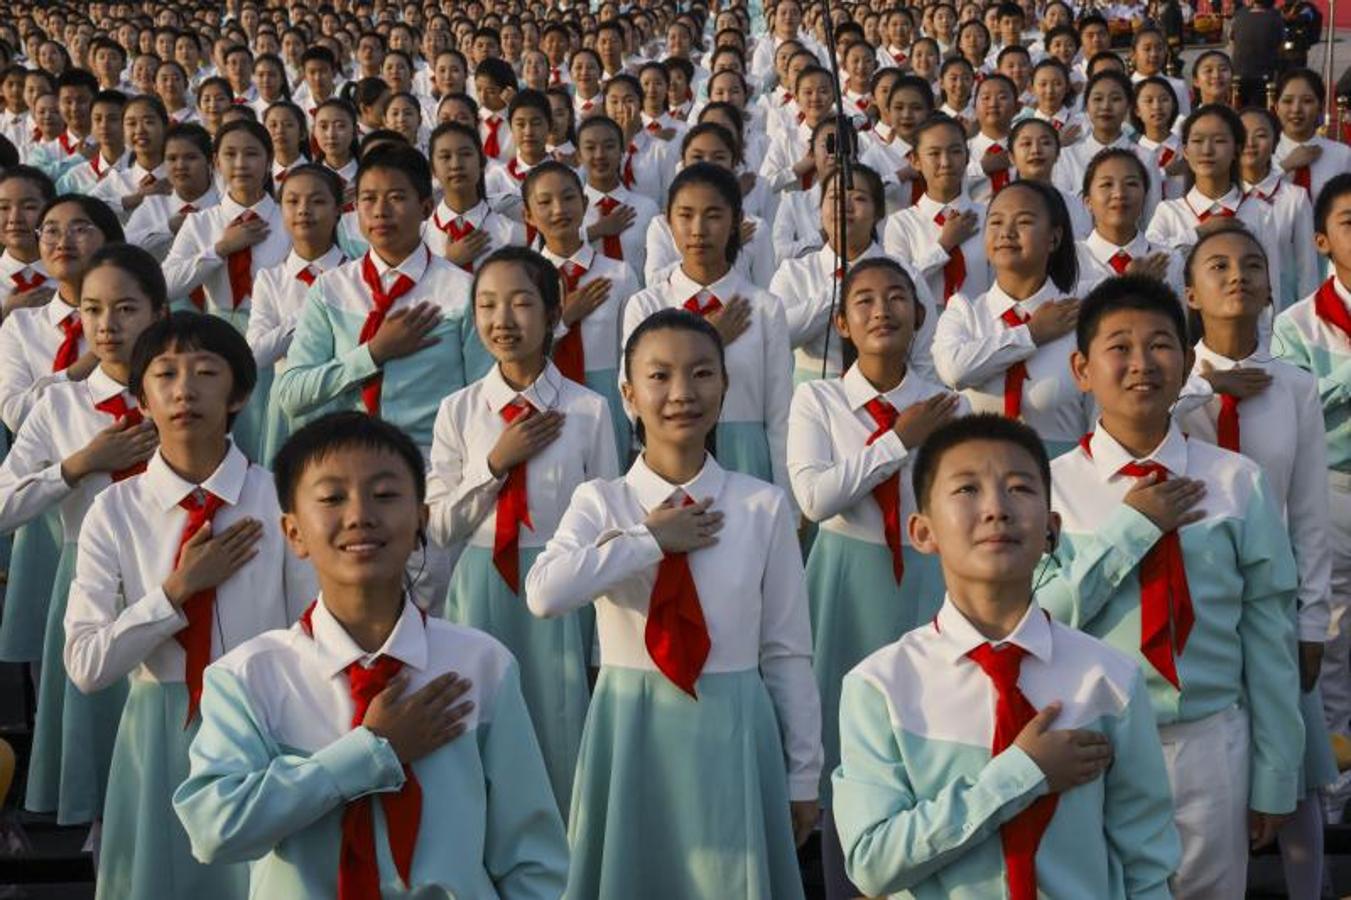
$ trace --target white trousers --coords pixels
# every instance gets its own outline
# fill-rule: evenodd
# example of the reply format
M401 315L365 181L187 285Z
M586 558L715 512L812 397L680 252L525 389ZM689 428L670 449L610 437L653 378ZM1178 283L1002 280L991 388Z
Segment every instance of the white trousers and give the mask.
M1160 738L1175 805L1175 822L1181 840L1182 854L1179 870L1169 882L1175 900L1237 900L1245 895L1248 853L1248 812L1250 733L1247 713L1235 707L1196 721L1160 726Z

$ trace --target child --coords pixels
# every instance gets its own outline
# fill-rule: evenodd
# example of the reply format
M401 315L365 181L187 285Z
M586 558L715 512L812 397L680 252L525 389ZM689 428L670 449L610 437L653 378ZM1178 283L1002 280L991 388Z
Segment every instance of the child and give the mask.
M282 101L271 105L262 117L262 121L272 139L274 152L272 173L274 185L281 186L291 168L310 161L310 138L306 116L300 107L288 101Z
M867 259L885 255L877 238L877 229L884 216L884 202L880 176L869 168L860 164L852 170L853 188L845 192L845 244L840 244L839 213L840 171L831 172L824 182L818 215L828 245L813 253L784 263L771 282L770 292L783 300L789 336L795 355L794 384L824 377L837 377L846 369L843 341L830 331L834 318L843 307L837 304L835 283L843 278L842 260L847 260L851 267ZM931 378L933 362L929 352L938 307L923 281L917 281L913 299L925 312L915 315L914 336L908 350L910 365Z
M199 121L215 139L223 123L223 117L233 106L231 90L228 81L221 77L209 77L203 81L197 89L196 103Z
M1234 80L1234 72L1232 62L1227 53L1219 50L1210 50L1200 53L1192 64L1192 84L1195 101L1194 107L1213 103L1230 104L1234 102L1233 90Z
M128 218L126 228L127 242L142 247L162 261L167 254L188 215L217 206L221 202L212 177L212 155L211 138L201 125L190 124L170 126L164 141L164 169L172 192L167 194L153 193L145 197ZM188 294L199 310L205 302L205 289L198 288Z
M986 207L971 202L963 187L969 156L965 131L957 120L941 115L925 120L916 130L911 162L923 178L924 194L911 206L890 215L884 229L883 243L888 255L913 267L923 278L941 310L958 290L973 296L987 289L990 276L980 229Z
M173 60L164 60L157 71L155 77L156 94L164 105L171 124L182 124L197 121L197 113L188 92L187 76L181 64Z
M1073 383L1068 367L1079 303L1075 296L1078 277L1076 253L1069 217L1059 193L1051 186L1021 180L1010 185L990 204L985 226L985 249L995 274L990 290L973 298L964 292L952 296L934 332L933 359L938 374L949 387L963 391L976 412L995 412L1027 422L1042 438L1052 459L1070 449L1089 426L1092 407Z
M587 703L586 660L590 652L591 632L576 615L545 622L534 620L523 605L522 590L528 570L554 532L575 488L586 480L616 478L618 466L607 401L562 374L549 360L553 336L566 309L552 263L532 251L514 247L494 254L476 275L473 294L475 322L481 341L498 362L483 378L443 400L438 411L429 465L428 530L432 541L448 546L469 542L456 566L447 601L447 615L452 621L481 628L504 642L522 667L521 685L560 810L567 811ZM561 164L549 162L528 180L528 212L558 193ZM581 193L575 174L565 170L576 203Z
M1059 545L1047 560L1048 571L1063 573L1036 595L1047 611L1141 661L1162 740L1182 847L1181 864L1170 885L1176 898L1244 896L1248 849L1270 843L1282 818L1293 810L1305 734L1298 713L1299 681L1295 655L1295 567L1284 525L1259 466L1244 457L1186 437L1169 417L1190 365L1181 304L1162 282L1130 275L1104 281L1086 298L1078 318L1072 368L1080 389L1091 393L1101 413L1096 429L1053 465L1053 507L1064 521Z
M577 118L581 120L603 112L604 100L601 95L602 87L600 76L601 70L601 62L598 55L590 48L582 48L572 55L568 69L571 75L574 108Z
M493 161L488 166L485 181L486 192L494 209L518 222L523 220L521 187L530 170L547 159L546 148L551 118L551 110L547 96L536 91L524 90L514 95L508 108L508 120L514 152L505 163ZM527 233L527 244L533 244L533 236Z
M198 858L215 864L250 861L248 893L259 896L378 896L382 888L512 898L560 895L568 862L564 836L519 689L516 663L502 645L478 632L420 614L403 589L405 565L423 536L425 480L420 452L404 434L378 419L349 411L330 415L297 432L277 460L277 486L287 540L296 553L313 562L321 592L296 625L249 640L207 670L201 727L191 747L191 771L173 801ZM348 548L374 532L380 537L354 563Z
M978 131L969 141L969 160L966 177L966 190L974 202L986 203L1009 183L1012 164L1007 143L1011 125L1018 106L1018 93L1012 81L1003 75L993 74L983 79L976 91L973 106Z
M1305 729L1305 750L1297 810L1279 833L1287 884L1291 897L1318 896L1323 882L1323 823L1318 791L1338 778L1317 689L1319 665L1328 630L1331 561L1326 452L1322 440L1290 437L1320 434L1324 425L1315 376L1259 350L1259 324L1269 299L1264 250L1254 237L1235 222L1203 235L1188 257L1186 301L1200 327L1192 378L1210 379L1216 390L1207 401L1175 416L1187 435L1241 453L1259 464L1271 487L1273 503L1287 525L1300 581L1296 598L1301 690L1300 707ZM1231 377L1240 383L1230 386L1219 379Z
M1183 267L1181 255L1151 243L1145 236L1141 222L1150 177L1144 162L1130 149L1111 148L1103 151L1090 162L1082 188L1083 200L1091 214L1094 225L1092 233L1078 243L1078 257L1080 291L1085 293L1105 279L1126 274L1144 275L1162 280L1178 293L1183 289Z
M264 120L266 112L270 107L279 102L290 102L291 92L287 81L284 63L280 58L272 54L260 54L253 63L252 80L257 95L249 104L254 110L260 121Z
M1169 83L1178 102L1178 115L1185 118L1191 111L1190 95L1185 82L1165 74L1164 69L1169 53L1166 40L1162 32L1152 27L1147 27L1135 32L1132 38L1131 57L1133 68L1131 79L1133 83L1138 83L1148 78L1155 77L1165 78ZM1228 98L1224 98L1221 102L1228 102Z
M98 93L93 99L90 109L90 135L96 146L95 152L75 165L66 168L57 180L57 190L62 193L87 193L112 173L125 169L127 165L122 117L126 102L125 94L114 90L106 90Z
M637 79L627 74L621 74L609 80L604 87L605 114L619 125L625 136L625 157L620 169L620 177L624 186L649 198L655 203L663 202L671 178L676 149L672 144L653 135L642 127L641 110L642 89Z
M312 146L316 160L339 176L344 186L345 199L343 212L351 212L355 207L355 181L358 165L358 146L356 114L349 103L335 98L321 103L313 115L314 126L311 138Z
M1083 135L1085 127L1082 114L1075 112L1073 108L1074 93L1071 84L1069 70L1061 61L1053 57L1044 59L1033 68L1031 84L1035 103L1029 110L1024 110L1024 116L1030 116L1050 123L1057 133L1060 144L1065 147L1073 144Z
M1317 134L1324 115L1325 84L1321 76L1311 69L1287 69L1277 80L1275 111L1281 123L1281 135L1273 157L1292 184L1305 190L1310 200L1316 200L1329 180L1336 175L1351 170L1351 148Z
M388 85L379 77L366 77L354 82L348 82L343 91L343 99L347 100L358 112L358 136L363 138L370 132L384 128L384 114L391 95Z
M722 407L717 432L717 455L725 467L787 488L786 453L787 418L792 389L792 359L782 301L748 283L733 267L741 248L741 197L735 178L727 170L708 162L686 166L671 184L666 216L682 261L627 302L623 311L621 334L625 340L648 317L664 308L683 308L708 318L726 342L731 393Z
M1088 164L1104 149L1119 147L1133 151L1153 170L1152 153L1136 145L1124 128L1129 112L1133 90L1130 80L1121 72L1111 69L1099 69L1090 77L1084 91L1084 112L1090 128L1084 138L1063 150L1055 168L1053 181L1063 192L1072 195L1081 190ZM1161 187L1151 179L1148 189L1144 213L1148 221L1159 201Z
M408 92L402 91L392 95L386 105L384 117L384 127L400 136L411 146L425 152L427 145L426 140L428 133L422 127L422 107L416 97Z
M228 320L242 336L247 330L254 279L259 271L283 262L291 242L282 225L280 210L271 194L271 140L263 126L253 121L237 121L221 126L214 143L215 168L225 185L225 194L218 205L186 216L162 265L172 298L189 297L200 286L204 303L201 310ZM267 396L262 392L249 398L248 405L234 421L236 443L250 460L260 458L266 416Z
M0 531L44 526L39 517L59 510L62 540L53 582L47 584L50 600L37 605L47 609L33 748L28 777L27 808L40 812L55 812L60 825L93 823L101 816L113 743L126 691L120 682L87 698L74 689L61 662L65 639L63 624L82 520L95 496L111 483L142 472L158 441L152 424L145 422L126 389L133 344L141 332L165 313L165 286L156 261L143 250L123 244L110 244L93 254L81 283L80 316L98 364L86 380L54 383L33 407L0 469ZM18 615L22 594L10 593L15 602L8 610Z
M475 261L503 246L525 244L524 230L519 224L492 210L487 201L484 185L484 168L487 162L476 130L452 121L438 126L432 133L430 141L430 160L433 173L443 192L443 199L423 227L423 238L433 253L441 255L470 274L474 273Z
M845 676L841 698L841 764L834 774L834 808L849 876L867 894L1125 898L1169 895L1168 879L1179 858L1161 750L1141 672L1131 660L1046 616L1034 596L1033 575L1043 551L1055 551L1060 523L1050 508L1050 472L1040 439L1026 426L988 414L956 420L931 435L912 467L917 512L909 516L908 533L915 550L938 557L948 594L934 620L875 653Z
M559 162L548 161L531 172L523 188L526 220L541 237L541 253L556 269L563 288L562 308L551 345L552 359L563 376L585 386L605 398L609 405L615 446L622 459L628 460L630 445L629 425L618 390L618 336L624 303L640 290L635 277L627 265L604 256L583 240L581 226L588 203L577 174Z
M131 99L122 110L122 130L130 150L123 167L109 172L88 190L91 195L101 199L116 211L125 223L131 214L149 196L168 194L172 190L164 163L164 146L168 117L159 100L153 96L141 95Z
M918 125L932 114L934 106L933 92L926 80L907 74L899 78L891 89L886 106L881 111L882 119L872 130L872 139L866 142L859 160L879 173L887 188L888 210L903 209L916 203L923 194L925 187L922 177L911 161L910 155Z
M1318 289L1319 265L1314 244L1312 211L1306 194L1284 180L1280 168L1273 164L1273 153L1280 130L1278 119L1269 110L1256 108L1242 111L1241 118L1246 134L1246 142L1239 156L1243 191L1248 202L1259 201L1268 207L1276 226L1274 242L1284 258L1281 268L1283 274L1280 294L1272 299L1278 312Z
M1351 409L1345 389L1351 374L1351 264L1351 173L1331 177L1320 194L1314 212L1315 240L1319 253L1328 258L1334 273L1311 295L1278 315L1271 349L1284 359L1316 376L1324 423L1332 529L1327 536L1333 552L1331 601L1332 615L1322 667L1321 687L1329 730L1345 737L1351 729L1351 695L1348 691L1348 647L1351 642L1351 616L1346 615L1351 594L1351 443ZM1333 821L1341 817L1338 808Z
M247 871L239 866L201 866L191 858L187 836L171 812L172 791L187 776L189 744L198 727L203 671L209 662L255 634L293 622L315 593L310 566L290 556L283 543L276 494L267 471L250 464L228 437L230 418L244 408L256 371L246 341L232 326L214 317L180 311L144 330L132 353L128 387L158 431L159 447L143 475L113 484L94 498L79 534L78 557L65 618L64 664L74 685L88 694L132 678L111 761L98 875L98 897L165 896L232 899L246 889Z
M614 121L603 115L595 115L583 121L577 131L578 159L586 174L587 213L583 221L588 242L607 258L627 263L636 276L643 276L646 260L646 237L651 223L659 217L658 205L645 196L624 186L619 175L624 152L623 131Z
M38 219L43 208L56 194L51 180L42 171L30 166L18 165L0 172L0 236L5 249L0 255L0 296L4 297L0 310L0 322L14 309L41 305L51 298L54 287L41 260L37 232Z
M1092 220L1081 198L1060 190L1053 182L1054 168L1061 152L1061 144L1053 124L1040 118L1028 117L1014 124L1009 134L1008 143L1009 154L1014 170L1011 174L1019 180L1040 182L1060 193L1069 213L1074 237L1081 240L1092 230Z
M59 75L56 82L56 93L59 116L64 123L64 130L53 140L48 140L44 131L42 143L35 146L30 162L56 180L68 170L84 163L94 151L95 146L91 133L91 109L94 97L99 91L97 80L93 74L83 69L68 69Z
M551 107L551 114L549 134L546 150L553 159L569 165L577 165L576 127L577 117L572 104L572 99L565 88L552 88L545 91Z
M287 368L286 356L298 319L316 279L348 261L336 241L343 194L341 179L329 169L311 164L297 167L280 190L280 206L282 221L293 247L281 264L260 271L255 281L252 304L246 335L259 370L257 391L268 397L258 459L269 463L296 426L271 395L275 374Z
M1153 157L1155 177L1161 185L1161 199L1177 199L1187 192L1186 175L1189 169L1180 138L1174 131L1179 119L1177 98L1168 79L1154 76L1136 84L1132 115L1132 123L1137 132L1137 146L1149 152Z
M858 139L852 124L833 115L821 119L813 129L808 145L808 151L813 160L814 183L801 191L785 192L776 211L772 232L777 265L800 258L819 249L823 243L819 213L821 198L821 184L835 169L837 157L835 149L842 146L842 152L854 160L857 156Z
M826 69L809 65L797 73L792 95L798 110L794 121L785 124L784 131L771 137L771 144L758 172L768 180L773 190L809 190L819 175L815 170L815 156L810 151L811 135L820 121L835 111L835 85L832 77Z
M680 898L708 896L802 898L796 849L818 818L816 801L821 759L819 706L811 672L807 598L792 506L782 490L722 467L706 449L718 425L729 380L720 339L713 325L682 309L662 309L636 327L624 345L624 398L636 415L643 453L623 478L580 485L548 546L532 567L524 591L534 614L557 617L595 602L602 666L584 731L571 808L569 896ZM685 170L672 188L676 207L683 201Z
M943 595L938 568L902 544L901 510L914 510L914 496L907 496L909 454L937 427L953 415L967 411L964 400L921 375L908 362L915 348L915 337L929 313L920 302L911 276L897 263L881 257L858 262L845 279L831 325L856 358L842 377L814 380L795 391L790 418L788 465L796 499L807 519L821 524L806 564L812 620L814 668L825 722L838 722L840 679L864 657L932 616ZM828 885L844 880L837 837L828 818L822 847ZM838 730L825 728L825 774L838 766ZM829 810L829 782L821 784L823 805Z

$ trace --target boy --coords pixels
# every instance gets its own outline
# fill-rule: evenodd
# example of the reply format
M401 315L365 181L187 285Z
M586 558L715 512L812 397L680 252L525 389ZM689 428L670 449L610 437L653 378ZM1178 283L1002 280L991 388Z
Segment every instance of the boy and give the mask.
M1098 428L1053 465L1053 507L1063 518L1063 539L1047 561L1048 571L1062 575L1037 594L1049 613L1136 657L1143 667L1164 747L1183 853L1173 888L1176 898L1244 896L1248 849L1270 843L1284 816L1294 810L1303 750L1295 644L1296 569L1286 530L1261 470L1246 457L1185 436L1169 415L1193 362L1177 297L1163 283L1141 276L1123 276L1101 283L1080 306L1071 370L1081 390L1091 393L1101 413Z
M10 65L0 75L0 93L3 99L3 109L0 109L0 135L8 138L21 153L25 152L31 140L32 131L31 114L23 95L27 72L23 65Z
M521 186L530 170L546 159L551 109L547 96L539 92L527 89L514 94L508 107L509 139L515 150L506 163L491 158L485 177L485 185L489 203L498 211L518 221L522 221L522 207ZM528 235L527 244L533 243L533 235ZM489 155L485 144L485 156Z
M130 166L129 155L126 151L123 113L126 103L126 96L117 90L104 90L94 97L90 112L91 134L98 150L86 160L66 170L57 182L58 193L89 193L111 173L124 171Z
M294 552L313 562L322 592L295 626L257 637L211 667L204 696L202 728L191 749L192 769L173 801L201 860L251 860L250 895L263 897L375 897L396 883L410 891L469 897L557 897L563 890L568 860L564 833L519 686L517 665L503 646L483 633L422 614L402 590L406 563L423 536L427 515L422 454L405 434L380 420L351 412L333 414L303 427L282 447L275 464L283 527Z
M504 60L494 57L480 62L475 71L475 90L479 104L480 132L484 153L491 161L502 162L512 156L515 148L510 126L504 119L502 113L512 101L518 88L518 82L514 71Z
M59 140L59 147L54 159L38 161L35 154L33 164L48 171L55 180L66 171L86 161L94 152L94 144L91 135L91 109L94 97L98 92L98 82L91 72L81 69L69 69L61 74L57 81L58 106L62 119L66 124L66 130Z
M318 106L334 95L336 86L337 62L332 52L323 46L312 46L305 50L300 59L304 83L295 91L294 102L307 112L308 124L312 134L314 126L314 119Z
M1351 735L1351 677L1348 673L1348 657L1351 652L1351 617L1346 610L1351 600L1351 173L1332 177L1320 193L1315 206L1315 243L1319 252L1329 258L1334 273L1311 295L1276 317L1273 347L1286 360L1316 375L1324 417L1332 527L1329 539L1333 552L1332 588L1330 600L1332 619L1327 637L1320 681L1329 728L1334 734ZM1343 803L1337 806L1334 821L1340 820Z
M584 120L577 129L579 160L586 174L587 213L583 221L586 231L586 239L608 258L626 262L636 274L641 275L646 259L646 237L649 224L660 212L657 203L623 185L619 175L623 154L623 132L612 119L600 114Z
M1034 431L1018 422L987 414L960 418L938 429L921 448L912 476L918 511L907 522L913 547L940 557L948 595L936 619L870 656L844 678L841 705L841 764L834 774L834 809L849 877L868 895L1014 897L1164 898L1179 854L1161 751L1143 676L1131 659L1049 618L1033 598L1033 574L1044 551L1054 551L1060 522L1050 510L1050 472L1043 444Z
M1012 164L1007 141L1013 119L1018 110L1018 90L1011 78L997 73L986 76L977 87L973 105L980 130L968 141L969 159L966 174L966 190L974 202L987 204L1010 181Z

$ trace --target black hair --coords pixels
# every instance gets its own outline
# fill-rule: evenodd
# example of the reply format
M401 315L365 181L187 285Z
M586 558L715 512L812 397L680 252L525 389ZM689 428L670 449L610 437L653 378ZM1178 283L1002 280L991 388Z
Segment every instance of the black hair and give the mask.
M1016 446L1029 454L1041 479L1048 507L1051 499L1051 471L1049 459L1043 441L1032 428L1020 421L994 413L980 413L952 419L935 430L920 447L911 474L913 491L919 513L926 512L942 458L950 451L958 446L980 441L997 442Z
M155 314L161 313L168 305L166 282L159 261L148 252L139 246L118 242L103 245L93 254L81 280L80 291L83 295L85 281L91 272L102 266L111 266L129 275L146 295Z
M1038 72L1043 69L1050 69L1059 73L1062 77L1066 86L1065 96L1062 102L1062 108L1068 108L1072 106L1076 95L1069 70L1061 61L1053 57L1048 56L1033 66L1031 80L1034 81Z
M57 195L54 182L45 172L33 166L21 164L4 167L0 174L0 185L11 180L25 180L37 188L44 203L48 202Z
M430 165L435 156L435 149L439 140L448 135L456 135L470 141L476 152L480 168L480 172L477 184L477 191L480 200L486 200L486 180L487 158L482 148L481 137L477 129L459 122L451 120L438 125L430 134L427 157Z
M1269 266L1270 262L1265 248L1255 234L1241 221L1235 218L1222 218L1210 222L1198 232L1198 239L1189 249L1186 255L1184 265L1184 285L1188 288L1193 288L1195 283L1193 269L1197 262L1202 248L1212 240L1222 236L1236 235L1246 239L1257 249L1265 265ZM1197 339L1204 337L1204 320L1199 310L1188 307L1186 312L1190 335ZM1274 299L1269 294L1267 303L1272 303Z
M355 449L367 449L386 452L398 457L407 467L413 482L417 501L422 504L426 495L425 465L420 450L405 432L382 418L351 410L329 413L305 425L292 434L277 452L271 464L278 501L283 512L294 512L296 490L305 471L335 453Z
M620 86L628 87L640 101L643 95L641 84L638 79L626 73L620 73L605 81L601 91L601 96L607 99L612 88Z
M510 264L520 267L540 294L546 318L547 326L545 330L543 352L546 358L551 355L554 329L562 315L563 286L559 270L543 255L530 248L513 245L499 247L476 265L470 292L470 317L473 318L477 289L481 279L490 266L497 264Z
M336 96L319 103L315 109L315 120L320 112L327 109L335 109L350 120L352 128L352 137L349 148L349 158L358 158L360 147L358 134L360 118L355 106L346 100ZM323 153L321 149L318 154L318 161L325 162ZM317 140L314 147L318 147Z
M1309 68L1294 68L1285 70L1276 81L1275 97L1278 99L1290 83L1297 80L1304 80L1312 90L1313 94L1318 98L1321 107L1324 103L1326 92L1325 82L1319 73Z
M683 168L671 182L667 195L666 214L669 219L674 202L681 191L690 186L701 185L713 188L731 208L733 221L726 250L726 259L729 264L735 264L741 249L740 228L743 218L743 201L737 177L728 170L712 163L698 162Z
M1058 139L1058 133L1053 125L1048 121L1033 116L1029 116L1015 122L1011 127L1007 140L1010 154L1022 132L1032 128L1040 127L1046 129L1055 140L1053 141L1055 148L1056 158L1058 159L1062 149Z
M560 85L547 88L544 92L547 99L552 98L559 98L562 102L562 108L566 111L567 119L567 125L563 136L565 141L575 144L577 139L577 130L576 113L571 96L565 87ZM550 124L552 129L553 111L551 106ZM621 143L623 138L621 133Z
M235 327L223 319L214 315L188 311L176 311L152 324L138 338L132 350L128 388L141 404L145 406L144 378L148 368L155 358L171 350L193 350L215 354L226 361L232 374L231 402L242 402L248 399L257 382L257 366L250 345ZM228 421L232 425L235 417L231 414Z
M365 77L360 79L346 83L340 93L340 97L359 111L363 107L368 107L373 105L386 93L390 91L388 84L382 79L377 77Z
M1078 281L1078 265L1073 226L1066 204L1060 191L1054 186L1026 180L1013 180L1001 191L1000 196L1011 189L1030 191L1038 196L1047 212L1052 226L1059 229L1061 234L1059 243L1050 251L1047 263L1047 277L1062 292L1072 292Z
M196 107L201 108L201 100L207 89L211 87L217 88L229 99L233 99L233 89L226 78L219 76L213 76L203 80L198 86L195 93L194 102Z
M137 94L128 99L124 105L123 112L135 105L145 105L160 119L162 126L168 126L170 122L168 114L163 102L158 96L151 94Z
M297 176L310 176L319 179L332 197L336 209L334 228L331 237L331 243L337 244L339 230L343 213L345 186L341 177L337 173L325 166L315 163L303 163L292 168L287 172L285 182L277 188L277 196L279 202L287 184L292 182Z
M840 288L840 301L835 308L835 318L842 321L846 315L846 303L850 292L859 277L872 270L885 270L901 277L909 290L914 314L914 332L911 337L911 347L928 311L920 300L916 280L905 266L896 260L886 256L878 256L864 259L850 265ZM857 361L857 349L852 339L842 335L836 335L841 343L842 366L841 375ZM880 183L880 177L869 168L873 179ZM859 174L857 167L853 173Z
M1328 221L1335 203L1340 199L1351 194L1351 173L1341 173L1328 180L1319 193L1314 206L1314 225L1315 233L1327 234L1328 226Z
M836 89L836 84L829 70L817 64L813 64L807 66L800 70L794 82L792 89L795 96L800 90L800 86L803 80L809 77L816 76L824 76L831 86L832 92Z
M623 371L625 381L632 381L632 361L637 348L644 338L655 332L667 330L687 332L704 336L713 343L726 386L729 377L722 338L714 326L701 316L679 307L661 309L644 319L629 335L623 346ZM641 419L635 415L634 433L639 445L645 445L645 428ZM709 431L705 443L706 451L716 458L716 427Z
M408 178L421 202L433 197L432 177L430 165L426 157L416 149L404 143L389 143L372 149L361 158L356 178L358 188L366 173L376 170L400 171Z
M120 109L124 109L127 104L127 95L121 91L109 89L107 90L100 90L93 98L91 105L91 110L94 106L105 105L112 105L116 106Z
M394 143L411 146L404 135L396 131L385 128L379 128L369 132L358 141L359 151L357 158L358 162L372 149L385 144Z
M325 46L316 44L309 47L302 53L299 61L302 72L309 61L317 61L325 64L334 72L338 71L336 58L331 50Z
M519 84L516 74L510 63L503 59L496 57L489 57L480 62L473 73L475 78L484 77L490 80L499 88L505 90L516 90Z
M617 122L603 114L596 114L583 119L576 129L576 138L579 143L583 133L598 127L612 129L618 137L620 144L624 143L624 132Z
M1233 157L1231 161L1230 174L1231 185L1242 190L1241 156L1246 140L1246 129L1238 113L1226 105L1214 103L1201 106L1193 110L1183 122L1181 133L1182 142L1185 147L1189 141L1190 134L1197 122L1204 118L1215 117L1223 121L1230 130L1234 141ZM1189 169L1188 180L1189 185L1194 179Z
M1173 102L1173 120L1168 123L1167 127L1170 132L1181 110L1176 91L1170 81L1165 77L1160 75L1145 78L1135 84L1130 107L1129 118L1137 133L1144 135L1146 131L1142 117L1138 113L1138 102L1143 89L1148 86L1162 87Z
M1027 57L1030 62L1031 54L1027 47L1018 44L1006 46L1000 50L996 57L996 67L1001 64L1006 57L1012 55L1022 55Z
M92 224L100 230L106 243L125 242L124 229L115 213L104 201L82 193L65 193L54 197L46 202L39 214L38 221L39 228L51 211L58 206L70 203L78 205Z
M508 106L507 115L508 123L513 118L516 112L522 109L533 109L541 113L544 117L546 122L552 122L552 108L546 95L542 92L531 89L525 89L516 93L512 98Z
M257 123L259 121L256 110L251 106L247 104L232 104L221 113L221 121L222 125L240 119Z
M464 104L468 109L475 121L478 121L479 111L479 106L476 100L468 94L461 92L446 93L437 101L437 109L438 115L442 105L448 101L458 102Z
M1076 345L1080 354L1087 356L1101 322L1108 314L1123 310L1134 310L1156 313L1168 319L1182 347L1188 347L1188 330L1182 304L1172 289L1165 283L1152 277L1128 274L1103 280L1082 301L1076 326Z
M1076 48L1081 47L1081 39L1078 31L1072 25L1060 25L1051 29L1045 34L1044 43L1047 47L1055 38L1064 36L1072 39Z
M1137 169L1147 194L1151 179L1148 169L1140 158L1133 150L1122 147L1109 147L1100 151L1091 159L1086 168L1081 188L1083 197L1087 197L1093 180L1099 167L1106 162L1119 159L1128 161Z
M1087 27L1096 25L1105 28L1109 28L1108 22L1104 16L1096 12L1090 12L1079 19L1078 26L1078 31L1080 35Z
M298 125L298 148L300 157L307 160L311 159L311 142L307 114L293 100L278 100L268 106L263 115L264 121L267 115L274 110L280 109L291 115Z
M918 124L914 130L911 143L913 151L918 149L922 136L929 131L939 128L950 128L956 130L960 136L964 147L966 144L967 138L965 129L959 121L943 113L933 113Z
M1119 55L1111 50L1104 50L1092 56L1088 61L1086 72L1090 79L1101 71L1115 71L1125 76L1126 65ZM1108 63L1114 64L1117 68L1104 69L1101 64Z
M891 94L894 95L898 91L905 89L912 90L919 94L931 113L935 107L935 101L932 86L925 78L913 75L903 75L893 84Z
M56 88L58 95L62 88L81 88L87 90L92 97L99 93L99 84L95 75L87 70L79 68L67 68L56 78Z

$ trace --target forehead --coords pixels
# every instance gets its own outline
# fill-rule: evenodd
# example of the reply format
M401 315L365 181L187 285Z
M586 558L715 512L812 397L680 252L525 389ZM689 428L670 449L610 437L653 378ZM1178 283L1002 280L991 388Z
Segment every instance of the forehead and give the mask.
M1033 475L1041 468L1030 451L1019 444L1006 440L980 438L966 440L949 447L942 453L935 471L935 480L939 481L969 472L983 472L1001 476L1016 474Z
M1133 309L1114 309L1103 313L1098 321L1096 331L1093 337L1093 343L1120 333L1147 334L1166 333L1177 338L1177 329L1172 319L1165 313L1155 310Z
M321 481L336 480L360 483L393 477L410 484L414 482L415 475L407 461L391 448L351 443L333 446L308 459L299 477L302 484L313 484Z

